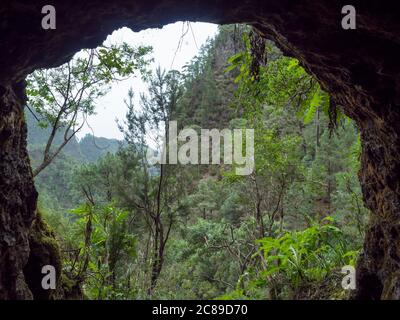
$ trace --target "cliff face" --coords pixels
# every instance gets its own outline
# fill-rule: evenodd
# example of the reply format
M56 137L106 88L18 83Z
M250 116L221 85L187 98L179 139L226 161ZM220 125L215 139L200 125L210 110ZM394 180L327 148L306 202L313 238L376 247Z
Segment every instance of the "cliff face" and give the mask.
M373 213L365 241L364 251L358 264L356 298L400 298L400 74L400 29L399 10L394 1L377 2L351 1L357 10L357 30L343 30L340 23L342 18L341 9L347 3L340 1L322 0L318 1L310 0L291 1L287 0L228 0L211 1L207 0L179 1L175 0L124 0L104 1L96 0L76 1L52 0L57 12L57 30L45 30L41 29L41 8L48 3L38 0L27 1L15 0L2 5L0 12L2 19L0 28L0 298L31 298L32 294L27 285L28 281L23 274L23 268L28 262L30 251L29 239L30 227L34 217L37 195L33 185L31 170L26 150L26 127L23 119L24 89L23 79L27 74L40 67L52 67L67 61L73 53L84 47L94 47L102 42L107 35L119 27L128 26L135 31L159 26L179 20L187 20L220 23L249 23L255 25L265 36L273 39L286 54L294 56L318 79L325 90L329 91L336 102L344 107L344 111L357 122L361 131L363 150L360 178L366 203Z

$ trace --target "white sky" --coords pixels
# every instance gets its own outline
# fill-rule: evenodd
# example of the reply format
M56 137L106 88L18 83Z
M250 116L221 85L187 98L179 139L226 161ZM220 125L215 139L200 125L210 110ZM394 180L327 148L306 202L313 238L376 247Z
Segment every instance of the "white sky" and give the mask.
M191 24L193 33L189 30L183 39L182 45L174 58L182 34L183 22L179 22L162 27L162 29L150 29L135 33L127 28L123 28L116 31L106 39L113 43L119 43L124 41L134 46L145 45L149 45L153 47L153 52L151 56L155 59L150 68L154 71L158 65L167 70L174 69L179 70L197 54L200 47L206 42L207 38L215 36L218 26L213 24L196 22ZM126 111L126 107L123 101L127 96L129 88L132 87L135 93L135 97L139 97L139 92L146 92L146 85L138 78L132 79L113 84L111 91L105 96L98 101L96 110L97 114L89 117L89 123L94 132L95 136L122 139L122 135L118 129L116 119L123 121ZM84 127L78 135L79 139L88 133L92 133L89 127Z

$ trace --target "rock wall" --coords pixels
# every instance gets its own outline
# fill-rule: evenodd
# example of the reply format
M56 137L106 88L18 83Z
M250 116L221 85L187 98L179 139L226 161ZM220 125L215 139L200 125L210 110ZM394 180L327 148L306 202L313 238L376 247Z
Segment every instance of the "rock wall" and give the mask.
M35 212L37 194L34 188L30 166L26 148L26 128L23 115L24 93L24 87L23 82L5 87L0 87L0 299L28 299L33 297L28 288L23 273L23 269L29 257L29 229Z
M98 46L113 30L126 25L135 31L157 27L179 20L185 20L221 23L252 23L267 37L273 39L284 52L299 59L303 66L319 80L323 88L330 92L336 103L343 106L345 112L357 122L361 132L363 150L360 176L365 202L372 212L371 222L366 236L364 250L358 263L356 299L400 299L400 293L400 74L400 28L399 9L396 1L351 1L357 11L357 30L343 30L340 23L342 18L341 9L347 3L343 1L321 0L219 0L215 1L203 0L180 1L176 0L115 0L111 1L95 0L51 0L57 11L57 30L45 30L41 29L41 9L48 1L34 0L30 1L14 0L0 6L0 42L0 298L32 298L22 271L29 258L29 245L28 236L31 223L34 217L36 198L26 147L26 132L22 109L24 101L24 89L23 80L27 74L40 67L54 67L66 61L81 48Z

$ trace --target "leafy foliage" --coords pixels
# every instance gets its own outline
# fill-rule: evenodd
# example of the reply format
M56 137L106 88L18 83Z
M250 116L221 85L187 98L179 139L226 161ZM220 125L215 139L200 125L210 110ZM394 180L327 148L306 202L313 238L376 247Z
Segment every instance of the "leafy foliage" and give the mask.
M367 210L363 205L357 174L359 167L360 143L358 130L349 119L338 114L335 135L331 134L332 100L296 60L285 56L270 41L265 45L264 60L253 55L263 47L246 26L223 26L217 37L208 42L182 72L157 70L152 74L147 74L148 92L140 95L140 105L136 107L132 88L125 100L127 111L125 122L118 124L125 138L116 152L103 154L101 158L89 163L74 163L68 158L60 156L54 170L49 169L46 184L37 179L42 206L46 207L46 217L56 230L64 250L64 268L84 289L90 299L142 299L149 298L172 299L344 299L347 294L340 286L342 276L339 272L344 265L354 265L360 248L366 223ZM146 152L168 135L168 120L177 120L180 128L253 128L255 133L255 169L250 176L237 176L232 165L206 165L190 166L161 164L151 165L146 161ZM141 66L126 64L126 57L134 54L136 62L146 52L114 47L99 50L98 58L102 65L99 76L109 82L112 73L124 76ZM51 106L50 97L42 102ZM54 187L58 181L62 186Z

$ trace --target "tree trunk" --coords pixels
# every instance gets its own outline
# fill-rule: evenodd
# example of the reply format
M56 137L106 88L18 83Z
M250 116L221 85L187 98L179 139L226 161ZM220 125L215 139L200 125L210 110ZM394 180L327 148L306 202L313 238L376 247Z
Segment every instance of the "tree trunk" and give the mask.
M163 264L164 260L164 244L165 246L164 237L164 228L162 224L161 217L157 215L154 220L155 234L154 238L153 251L153 258L151 270L151 277L150 286L148 290L148 295L151 297L155 288L162 269Z

